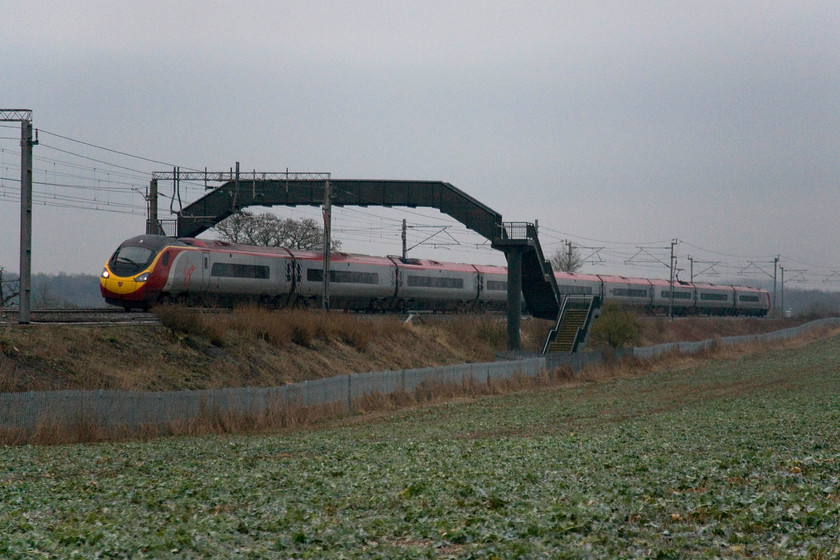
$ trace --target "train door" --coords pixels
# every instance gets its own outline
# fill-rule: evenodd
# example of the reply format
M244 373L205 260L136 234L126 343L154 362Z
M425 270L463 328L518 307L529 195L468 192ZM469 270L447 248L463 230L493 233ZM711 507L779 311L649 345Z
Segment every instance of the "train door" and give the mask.
M301 267L299 262L295 259L289 259L286 263L286 269L285 276L287 288L287 292L281 304L289 307L293 306L295 300L301 283Z
M201 271L200 292L202 293L206 293L208 289L210 282L210 253L206 251L202 251L202 258Z

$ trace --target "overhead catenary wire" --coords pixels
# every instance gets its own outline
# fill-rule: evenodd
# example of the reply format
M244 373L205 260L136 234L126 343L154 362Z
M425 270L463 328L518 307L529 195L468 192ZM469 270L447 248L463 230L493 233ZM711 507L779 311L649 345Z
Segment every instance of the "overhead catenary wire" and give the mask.
M40 136L39 141L39 157L34 158L33 164L32 199L33 204L68 209L115 213L141 216L145 214L145 199L137 196L144 188L152 171L141 166L131 165L124 161L116 161L113 155L149 163L161 163L156 160L97 145L39 129ZM2 147L0 151L3 161L0 170L0 201L20 202L20 162L6 162L6 156L19 159L20 150ZM85 153L43 141L45 135L105 152L106 156ZM61 154L66 157L48 157L51 152Z
M153 170L151 166L179 167L186 170L201 171L193 168L135 154L39 129L42 136L38 146L63 157L51 157L42 151L35 159L33 168L34 204L101 212L113 212L140 216L145 214L146 202L143 194ZM355 208L334 207L334 233L341 238L381 247L396 254L400 240L402 219L407 217L415 223L409 230L409 236L421 228L417 221L447 226L446 232L458 244L452 246L436 245L454 253L462 253L467 261L475 257L477 251L498 257L498 252L491 248L485 239L449 217L414 209L397 207L390 209L397 217ZM539 230L545 249L553 243L568 239L605 246L598 250L598 267L624 266L636 247L652 248L667 244L667 240L645 242L607 240L577 235L541 224ZM6 159L20 157L19 149L0 147L0 202L20 202L20 164ZM743 269L743 262L769 260L775 256L754 256L733 254L706 248L690 242L682 241L686 248L723 258L715 267L716 272L734 274ZM828 264L813 264L791 255L780 255L783 259L815 271L824 271L823 276L835 277L840 266ZM206 192L204 184L181 181L181 194L191 198L201 196ZM90 154L60 145L59 140L94 151ZM662 268L662 264L632 263L631 268ZM18 125L0 124L1 129L16 130ZM159 192L161 198L170 199L174 194ZM57 140L44 142L44 136ZM10 135L11 141L20 139Z
M125 156L134 159L167 166L168 167L182 167L194 171L199 171L183 166L178 166L177 164L169 163L141 156L118 150L97 145L76 139L39 129L40 134L45 134L83 145L119 155Z

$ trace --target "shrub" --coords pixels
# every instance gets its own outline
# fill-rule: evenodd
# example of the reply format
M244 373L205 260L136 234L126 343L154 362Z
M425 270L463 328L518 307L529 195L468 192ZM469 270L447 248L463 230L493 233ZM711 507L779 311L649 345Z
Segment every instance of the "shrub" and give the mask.
M641 325L638 315L634 312L623 308L615 303L611 302L602 306L600 315L593 325L590 337L594 344L604 344L614 348L634 344L640 339Z
M200 334L203 329L203 323L199 315L188 308L177 305L162 305L153 307L153 312L163 326L170 329L173 333L192 334Z
M507 340L507 327L505 322L501 320L494 320L487 318L480 318L476 328L476 337L495 348L504 348Z
M190 335L203 337L209 339L214 346L223 346L226 333L226 329L219 321L209 320L200 311L177 305L162 305L154 307L154 313L163 326L167 327L176 335Z
M307 348L311 347L314 339L319 329L317 323L312 314L305 313L288 314L286 318L290 320L290 340L297 345Z
M348 322L342 326L340 337L343 342L361 352L366 349L372 334L372 330L371 325L364 325L359 321Z

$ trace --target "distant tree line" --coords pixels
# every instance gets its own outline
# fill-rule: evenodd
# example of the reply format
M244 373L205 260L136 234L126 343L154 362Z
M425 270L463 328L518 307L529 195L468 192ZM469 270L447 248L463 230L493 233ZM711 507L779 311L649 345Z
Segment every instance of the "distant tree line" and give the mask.
M815 318L819 318L840 315L840 292L827 292L819 290L799 290L786 287L784 293L784 299L783 303L784 307L783 313L788 309L793 316L806 316ZM777 303L781 308L782 302L781 292L777 292Z
M36 308L62 309L106 307L99 288L99 277L95 275L59 273L55 275L40 273L31 275L31 307ZM2 303L3 307L19 305L19 275L15 273L9 273L0 268L0 287L2 287Z

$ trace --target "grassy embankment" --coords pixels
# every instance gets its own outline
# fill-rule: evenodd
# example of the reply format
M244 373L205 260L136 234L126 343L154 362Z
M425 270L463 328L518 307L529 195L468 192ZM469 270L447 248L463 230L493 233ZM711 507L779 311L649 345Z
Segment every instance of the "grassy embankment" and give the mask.
M76 389L158 390L203 389L249 386L271 386L343 374L427 367L459 363L494 361L496 353L506 348L506 323L502 316L415 317L409 324L393 317L336 313L276 312L250 307L230 313L208 313L176 307L158 308L163 326L8 326L0 327L0 392ZM638 343L642 345L769 331L792 325L790 321L712 319L704 318L670 321L664 318L642 319ZM525 350L540 350L550 325L548 321L523 320L522 340Z
M230 313L211 313L177 307L156 308L163 326L11 326L0 327L0 392L75 389L171 390L253 386L271 386L343 374L413 368L479 361L493 361L495 352L505 348L506 325L500 316L486 317L462 316L441 319L418 317L408 323L393 316L306 312L275 312L258 308L243 308ZM522 338L527 346L538 348L547 326L527 321Z
M258 436L212 436L111 444L5 448L0 458L0 556L5 558L58 557L278 558L464 558L471 557L618 558L836 558L840 553L837 536L840 520L840 336L824 338L703 359L673 359L650 370L628 369L590 374L596 377L557 387L409 409L384 417L355 417L312 429Z
M0 330L0 391L83 390L101 389L155 391L251 386L269 387L335 375L494 360L494 354L506 347L505 321L497 316L420 317L409 323L393 317L311 313L279 313L250 308L222 314L172 307L158 309L163 327L137 327L7 326ZM332 406L300 408L287 406L255 415L241 415L217 412L186 422L174 422L164 426L143 426L130 430L117 428L105 429L82 419L68 426L45 417L33 430L8 429L0 431L0 444L42 444L131 439L201 433L253 432L315 423L347 413ZM388 410L436 400L509 392L536 386L550 386L568 381L568 371L557 370L535 378L516 378L502 382L456 386L424 385L410 394L366 396L354 404L355 411ZM716 336L757 332L783 326L780 322L756 320L698 319L671 321L662 318L641 320L637 339L644 344L673 340L697 340ZM546 321L525 321L522 338L526 348L538 349L549 326Z

